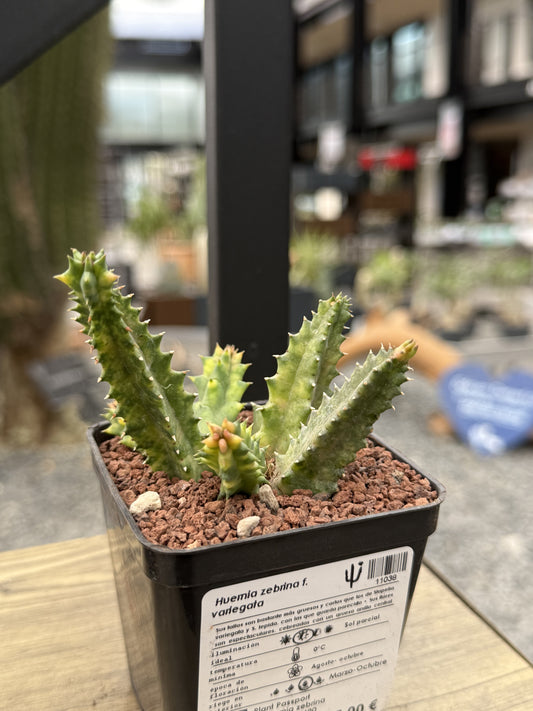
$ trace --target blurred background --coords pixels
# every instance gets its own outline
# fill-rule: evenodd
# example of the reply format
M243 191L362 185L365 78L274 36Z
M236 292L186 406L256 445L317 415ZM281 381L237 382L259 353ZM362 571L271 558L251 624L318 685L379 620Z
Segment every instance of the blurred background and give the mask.
M533 638L525 620L533 588L530 461L531 438L528 432L518 448L491 459L480 457L455 435L439 401L439 378L450 364L476 361L495 379L514 367L533 375L533 51L533 3L526 0L292 0L296 57L290 71L294 85L293 160L291 177L290 326L294 331L320 298L341 290L353 299L353 358L371 325L386 343L400 322L429 340L436 358L420 364L407 397L380 424L380 434L449 487L440 530L428 550L428 559L528 657L533 658ZM111 0L109 7L95 15L0 88L0 492L5 510L0 523L0 549L14 548L100 532L103 524L84 437L86 425L100 419L107 387L96 383L97 368L69 314L65 291L51 276L65 270L68 249L105 249L110 262L156 332L165 330L164 346L174 351L173 367L196 371L207 348L207 298L208 292L205 151L205 86L202 68L203 0ZM70 511L58 526L57 507Z

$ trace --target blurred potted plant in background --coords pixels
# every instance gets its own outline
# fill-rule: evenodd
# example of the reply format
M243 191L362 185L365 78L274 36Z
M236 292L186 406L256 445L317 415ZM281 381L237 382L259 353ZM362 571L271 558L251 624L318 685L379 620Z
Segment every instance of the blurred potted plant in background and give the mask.
M491 258L487 268L486 282L494 294L495 303L493 308L500 327L504 335L513 336L526 335L529 331L530 325L525 300L525 292L531 285L533 270L531 255L527 251L502 254L498 252Z
M98 135L102 111L102 80L110 62L112 45L108 28L108 14L104 11L91 18L35 61L0 89L0 295L0 370L2 377L0 392L0 438L21 443L34 442L46 436L65 436L65 423L61 421L61 413L54 410L40 397L28 375L29 365L38 360L71 349L70 332L65 330L65 295L51 279L64 260L65 251L73 246L88 248L95 245L101 227L98 211L97 191L100 154Z
M185 239L192 240L196 237L198 233L206 229L207 217L207 209L206 164L204 156L197 156L194 167L192 171L190 184L187 197L179 216L179 225L180 231Z
M168 200L145 187L141 192L140 196L134 205L133 211L133 215L126 225L139 240L142 243L148 243L160 235L170 233L170 237L175 237L179 224L178 218L171 208Z
M145 250L155 250L157 263L157 280L153 289L144 295L146 306L146 316L155 324L193 324L205 321L204 304L207 285L207 235L206 230L205 159L196 159L188 195L181 208L172 206L170 197L145 189L134 207L134 213L127 226L139 239Z
M380 250L375 252L367 263L357 273L355 284L355 292L357 304L367 311L376 310L384 314L399 306L404 306L409 300L409 289L411 282L414 262L412 254L408 250L400 248L393 248L386 250Z
M196 155L188 189L182 205L175 211L176 219L171 231L162 234L160 241L161 247L165 261L174 261L179 265L181 278L189 291L206 293L207 285L206 269L207 259L206 251L207 245L207 231L206 174L205 157Z
M160 301L181 297L183 286L179 265L173 259L165 258L163 245L167 242L177 239L178 217L171 208L169 199L151 188L144 186L131 208L131 216L126 223L126 230L133 235L136 241L135 257L131 266L133 271L135 287L155 323L163 323L159 319ZM142 285L137 286L138 280Z
M330 234L312 231L294 232L291 237L289 250L290 262L289 280L290 284L290 330L294 331L299 328L303 316L311 317L311 310L315 308L319 298L324 298L331 294L334 288L333 277L333 269L338 263L340 258L338 238Z
M471 334L474 326L474 291L483 283L482 266L479 261L466 252L443 253L431 251L425 254L418 254L416 264L411 309L414 320L435 331L444 338L451 340L459 340Z

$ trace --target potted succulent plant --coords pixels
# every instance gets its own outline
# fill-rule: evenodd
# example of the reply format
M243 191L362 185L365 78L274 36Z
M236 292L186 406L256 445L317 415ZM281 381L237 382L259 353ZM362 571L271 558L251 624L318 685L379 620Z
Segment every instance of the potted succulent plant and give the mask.
M443 338L455 341L461 340L472 334L475 322L475 315L473 306L474 290L479 284L481 279L480 260L462 252L434 252L422 255L416 269L411 310L415 319L427 327L433 329Z
M277 374L268 380L269 400L246 408L243 355L230 346L204 358L203 373L193 378L197 397L184 389L185 374L170 370L170 354L159 351L161 336L152 336L128 297L122 296L102 254L73 252L66 272L58 277L70 287L79 321L96 351L116 405L108 414L109 423L91 428L90 443L102 492L131 679L141 707L147 711L262 711L310 709L382 708L391 680L401 632L428 536L434 531L443 491L398 455L368 437L374 421L399 392L416 345L411 341L368 357L341 386L333 385L344 323L349 314L347 299L335 296L320 303L311 321L304 320L300 332L290 337L287 353L278 357Z
M145 315L155 324L195 324L201 322L201 311L204 298L198 294L198 276L200 264L195 236L195 230L200 223L201 205L196 197L201 170L198 168L192 200L188 201L179 214L175 208L171 196L166 196L145 188L134 206L133 213L127 224L127 228L137 239L141 250L140 263L147 259L155 263L157 276L150 288L144 289Z
M379 309L384 315L394 308L404 305L408 300L408 290L413 274L413 257L406 249L397 248L376 251L366 265L358 271L355 283L356 297L358 302L367 311Z

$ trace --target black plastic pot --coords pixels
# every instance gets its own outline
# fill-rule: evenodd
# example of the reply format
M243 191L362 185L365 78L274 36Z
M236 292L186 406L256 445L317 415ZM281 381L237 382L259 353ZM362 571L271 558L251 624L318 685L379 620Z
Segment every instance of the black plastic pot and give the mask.
M435 530L444 490L439 483L429 480L439 497L429 505L257 537L191 550L171 550L150 543L143 537L110 478L97 446L105 437L101 425L90 428L89 437L94 464L100 481L131 680L142 710L146 711L275 711L319 708L324 711L359 707L381 709L390 682L400 635L414 590L428 536ZM395 633L395 640L384 642L387 631ZM407 460L391 449L394 458Z

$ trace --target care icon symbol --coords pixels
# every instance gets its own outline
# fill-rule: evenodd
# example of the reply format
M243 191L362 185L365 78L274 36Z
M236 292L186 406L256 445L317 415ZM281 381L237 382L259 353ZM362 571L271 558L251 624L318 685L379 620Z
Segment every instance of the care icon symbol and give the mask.
M320 634L320 630L318 629L305 628L296 632L293 636L292 640L294 644L302 644L309 641L319 634Z
M313 678L310 676L305 676L299 681L298 685L298 689L301 691L305 691L309 689L310 689L314 682Z
M358 568L357 573L353 562L350 568L345 570L345 581L350 584L351 589L355 583L359 580L362 572L363 566L363 561L358 562Z
M294 678L299 677L304 666L296 664L292 664L294 665L288 670L288 675L290 679Z

